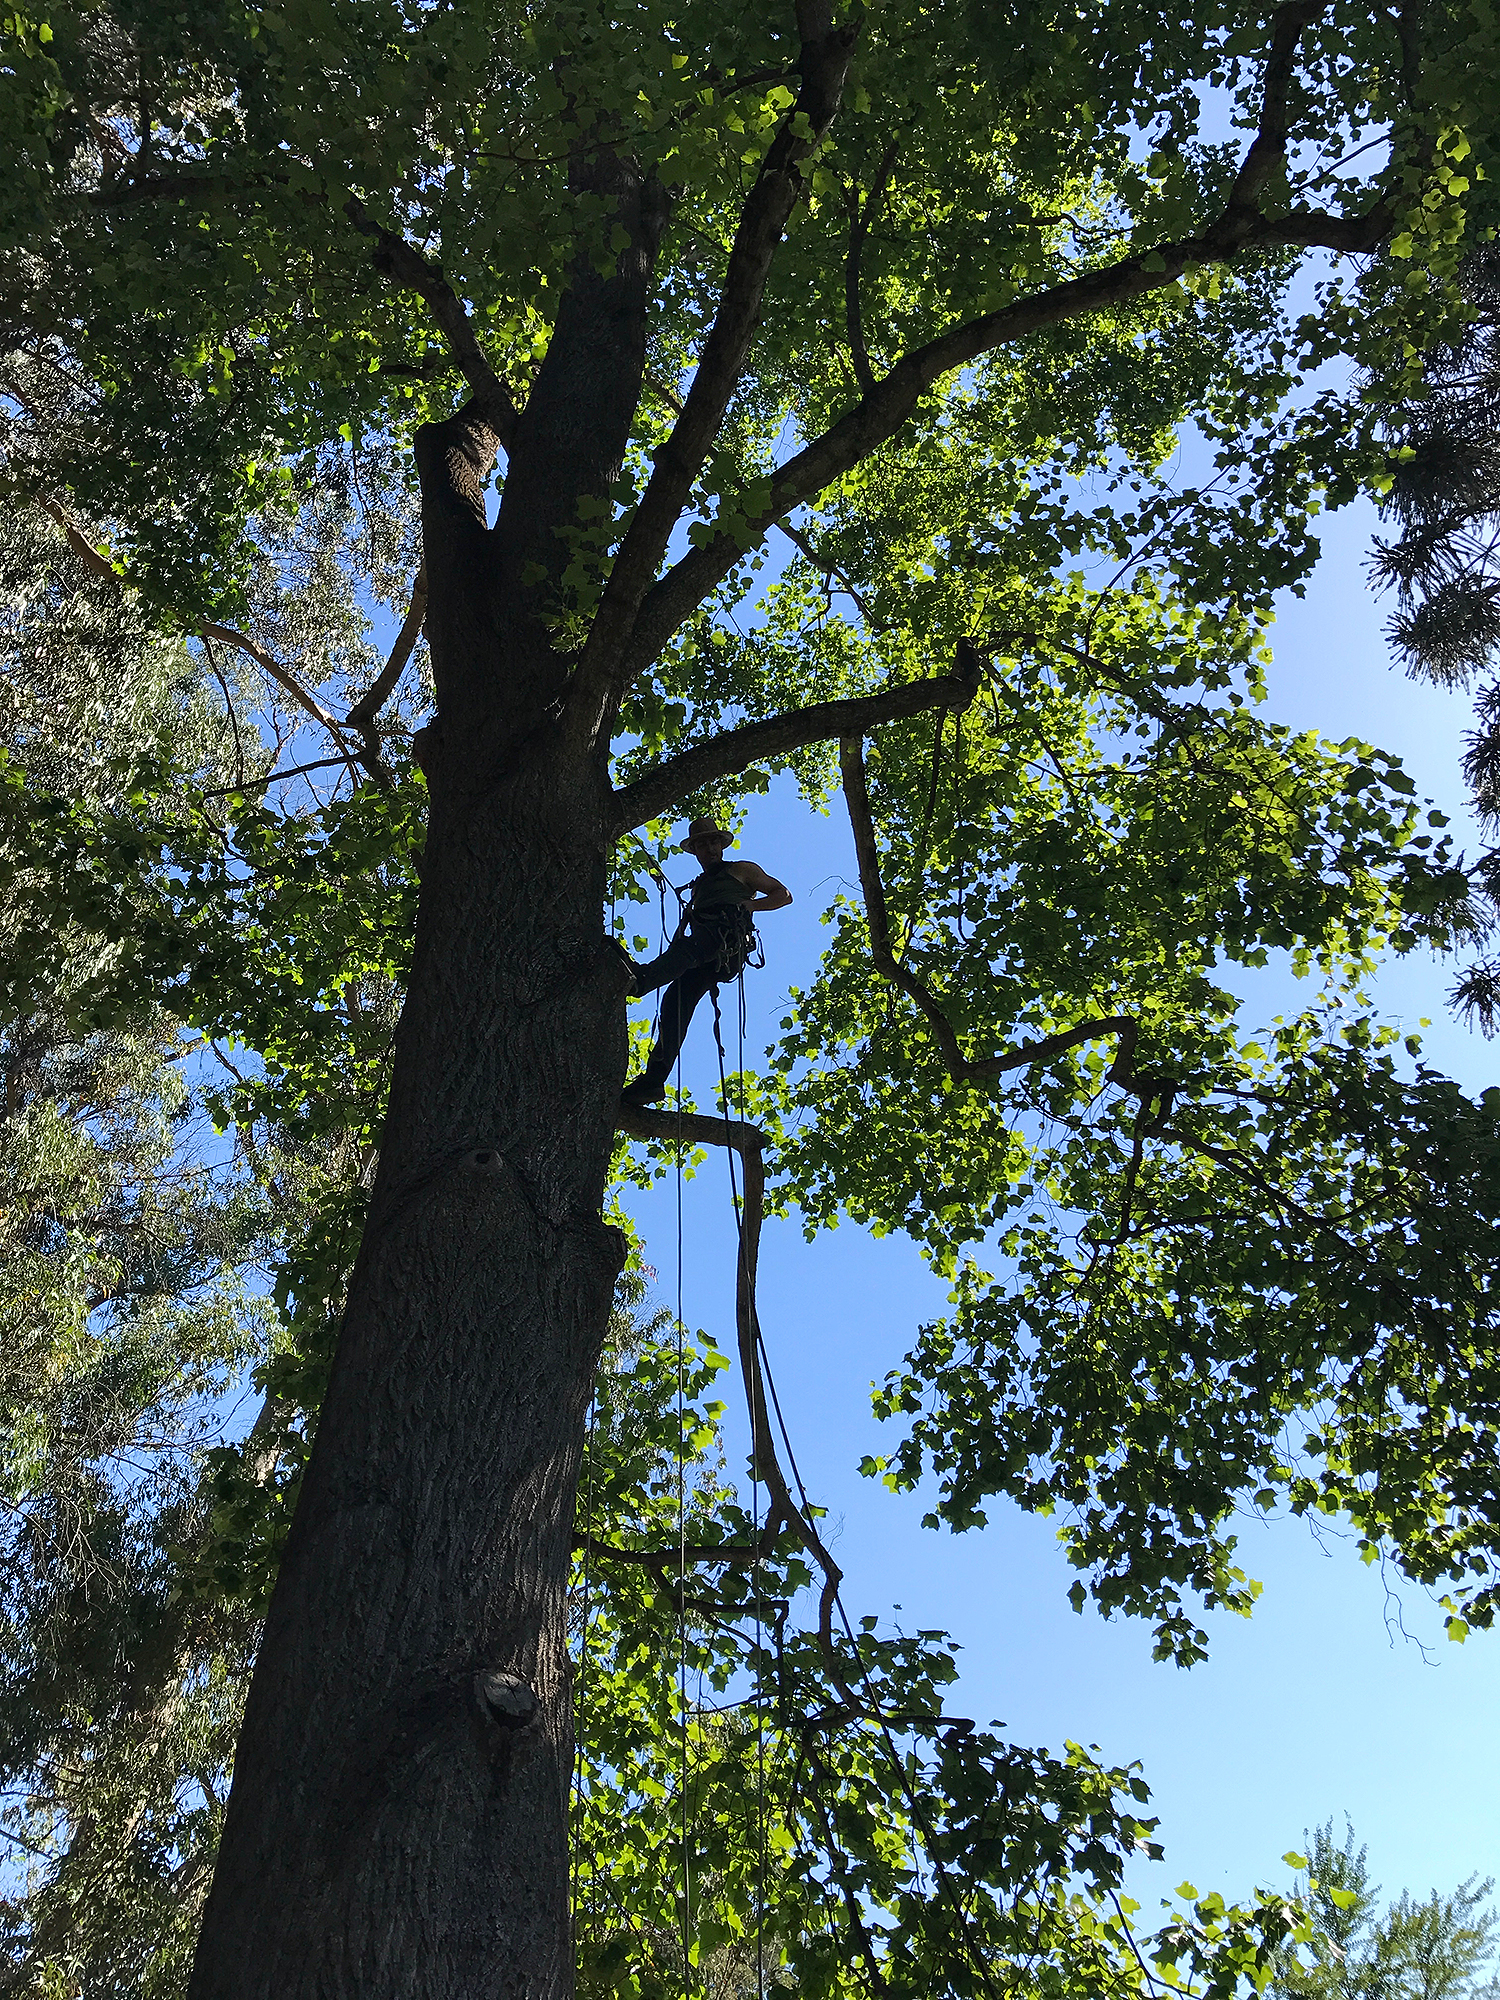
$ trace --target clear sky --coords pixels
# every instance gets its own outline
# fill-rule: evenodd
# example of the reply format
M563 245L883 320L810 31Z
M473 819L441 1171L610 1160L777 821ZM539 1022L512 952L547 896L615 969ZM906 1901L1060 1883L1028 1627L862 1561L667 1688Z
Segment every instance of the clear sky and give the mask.
M1162 1868L1142 1868L1133 1886L1149 1919L1157 1898L1184 1879L1229 1895L1288 1878L1280 1858L1315 1821L1349 1812L1385 1890L1443 1888L1474 1872L1500 1874L1500 1632L1447 1643L1439 1610L1418 1590L1363 1566L1337 1534L1288 1519L1245 1523L1240 1554L1266 1590L1252 1620L1210 1615L1211 1659L1188 1672L1151 1661L1147 1626L1074 1614L1064 1596L1073 1578L1048 1525L996 1504L988 1529L962 1537L922 1530L920 1497L896 1497L855 1472L860 1457L893 1441L869 1413L869 1385L898 1363L920 1321L944 1312L944 1292L905 1241L872 1239L849 1224L806 1245L795 1222L769 1222L762 1242L761 1316L795 1447L812 1496L830 1508L850 1616L876 1611L908 1628L943 1626L962 1646L953 1712L1003 1721L1015 1740L1057 1748L1068 1738L1098 1745L1110 1762L1142 1760L1168 1851ZM1359 508L1324 523L1324 558L1304 597L1280 606L1267 714L1338 740L1351 734L1400 754L1418 787L1468 828L1458 765L1467 701L1410 683L1391 667L1381 630L1387 608L1369 597L1362 572L1374 516ZM797 904L763 921L768 968L747 978L751 1063L773 1038L789 986L808 982L823 938L817 919L839 881L858 891L847 825L812 815L785 782L752 806L740 849L789 883ZM726 1167L717 1153L685 1190L684 1319L731 1346L734 1256ZM1410 1026L1426 1015L1425 1056L1474 1091L1500 1078L1500 1051L1446 1014L1451 968L1423 953L1387 969L1374 988L1381 1008ZM672 1188L630 1198L658 1273L657 1297L670 1306L676 1286ZM689 1040L683 1076L702 1104L712 1103L715 1061L706 1007ZM1289 985L1257 1000L1255 1022L1311 996Z

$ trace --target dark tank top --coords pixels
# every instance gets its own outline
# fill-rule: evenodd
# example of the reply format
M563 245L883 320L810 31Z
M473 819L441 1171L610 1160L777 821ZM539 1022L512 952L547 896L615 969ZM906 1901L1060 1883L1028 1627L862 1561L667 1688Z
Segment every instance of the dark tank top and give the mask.
M690 915L694 917L708 916L730 909L744 907L754 900L758 892L735 875L728 863L720 862L707 867L693 882Z

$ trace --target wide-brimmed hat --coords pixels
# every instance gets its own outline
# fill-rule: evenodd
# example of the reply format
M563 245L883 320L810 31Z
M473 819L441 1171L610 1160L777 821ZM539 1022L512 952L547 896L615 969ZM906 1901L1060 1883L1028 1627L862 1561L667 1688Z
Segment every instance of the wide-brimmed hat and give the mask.
M700 818L690 821L686 837L680 845L680 851L692 851L701 843L711 840L731 843L734 836L711 819Z

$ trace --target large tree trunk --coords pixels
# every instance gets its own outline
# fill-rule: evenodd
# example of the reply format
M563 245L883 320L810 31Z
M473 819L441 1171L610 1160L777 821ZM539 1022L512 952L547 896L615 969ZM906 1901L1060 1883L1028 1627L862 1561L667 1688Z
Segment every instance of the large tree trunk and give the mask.
M250 1692L226 1828L190 1990L195 2000L554 2000L572 1990L567 1799L573 1749L565 1603L584 1420L624 1245L600 1213L625 1060L624 971L601 931L610 819L605 751L584 748L562 713L570 666L549 636L581 498L606 496L618 472L644 365L646 284L665 209L661 190L598 147L580 149L575 184L605 194L633 241L606 272L583 250L523 417L512 425L499 384L418 436L431 651L440 712L423 751L431 802L416 953L397 1046L379 1173L332 1375ZM504 434L509 458L499 520L487 528L483 485Z
M566 1802L572 1750L565 1608L574 1497L588 1398L622 1250L599 1213L625 1053L621 968L602 942L602 798L598 779L539 745L486 790L439 787L425 863L421 921L380 1171L330 1387L250 1694L229 1818L192 1990L198 1997L555 1996L570 1986Z

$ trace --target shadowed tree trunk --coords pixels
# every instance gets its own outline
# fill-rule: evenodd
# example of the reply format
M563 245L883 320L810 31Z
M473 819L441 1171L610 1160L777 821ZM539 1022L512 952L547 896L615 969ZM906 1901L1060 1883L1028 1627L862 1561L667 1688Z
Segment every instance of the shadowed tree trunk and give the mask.
M587 1405L623 1249L600 1211L626 1051L622 968L600 928L611 821L605 754L564 731L559 699L570 663L549 645L541 614L570 550L557 533L616 478L643 366L646 277L662 217L661 196L608 156L596 170L633 237L607 279L581 259L547 360L521 422L479 400L419 437L431 644L440 711L423 753L432 799L418 931L377 1184L323 1413L251 1689L229 1818L195 1973L195 1995L550 1994L570 1984L566 1799L572 1749L565 1611L574 1499ZM496 527L485 527L483 485L506 430L512 452Z

